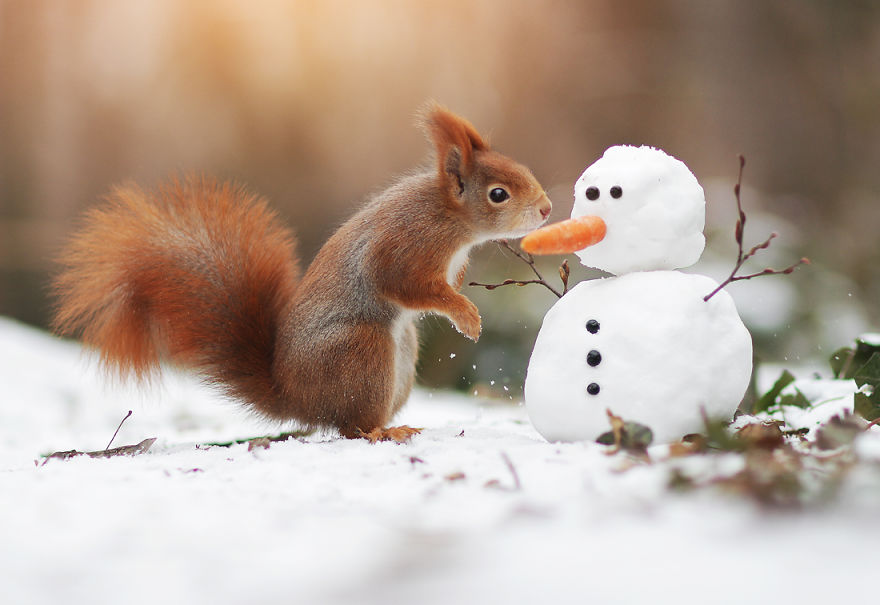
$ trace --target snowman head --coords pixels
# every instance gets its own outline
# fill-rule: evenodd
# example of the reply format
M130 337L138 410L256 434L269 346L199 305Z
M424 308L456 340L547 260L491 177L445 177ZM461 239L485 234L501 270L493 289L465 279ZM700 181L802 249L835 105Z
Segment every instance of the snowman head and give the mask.
M620 274L637 271L668 270L690 266L698 260L705 246L703 231L705 216L705 201L703 189L685 164L662 151L651 147L615 146L608 149L600 159L587 168L575 184L575 201L571 218L598 216L606 225L606 234L600 242L576 252L582 263L614 274Z

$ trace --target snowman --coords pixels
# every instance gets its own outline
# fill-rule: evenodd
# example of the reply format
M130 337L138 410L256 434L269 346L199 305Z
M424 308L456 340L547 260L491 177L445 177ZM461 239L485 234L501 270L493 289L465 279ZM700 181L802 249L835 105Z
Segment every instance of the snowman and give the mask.
M749 384L752 364L752 342L730 296L723 290L703 301L719 284L705 276L676 271L694 264L704 251L704 190L684 163L652 147L614 146L586 170L575 184L575 201L571 220L563 222L567 236L552 252L575 252L584 265L610 272L613 276L582 282L569 291L546 314L529 363L525 385L525 404L535 428L549 441L594 440L610 428L606 411L652 428L656 442L670 442L705 428L703 417L731 419ZM540 230L522 241L524 250L542 252L535 242L546 236ZM592 231L582 238L574 232L583 227Z

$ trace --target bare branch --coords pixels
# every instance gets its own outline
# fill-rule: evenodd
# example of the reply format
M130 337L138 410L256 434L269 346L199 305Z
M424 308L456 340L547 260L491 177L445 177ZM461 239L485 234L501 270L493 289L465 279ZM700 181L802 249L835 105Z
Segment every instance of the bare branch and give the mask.
M562 296L558 292L547 284L543 279L539 280L519 280L507 279L500 283L494 284L487 284L476 282L469 282L468 286L477 286L486 288L488 290L493 290L499 287L510 285L523 286L531 284L538 284L543 285L552 291L558 296Z
M563 284L563 291L561 292L549 284L537 268L533 256L525 251L518 250L511 245L508 240L496 240L497 243L511 252L518 258L528 265L537 278L532 280L519 280L507 279L500 283L492 284L487 284L476 282L469 282L468 286L474 286L483 287L489 290L493 290L499 287L510 285L523 286L531 284L538 284L544 286L560 299L568 290L568 278L570 271L567 261L564 261L562 265L559 269L559 274Z
M803 264L810 264L809 259L805 257L790 266L783 269L776 269L768 268L755 273L744 275L737 275L743 264L761 250L768 248L773 240L779 235L774 232L763 242L754 246L746 253L743 248L744 228L746 221L746 216L742 208L741 197L741 185L745 160L744 156L739 155L739 170L737 182L734 186L734 193L737 206L738 218L735 229L735 238L738 248L737 260L733 269L728 277L714 290L704 297L703 301L708 301L723 288L736 281L747 280L766 275L790 274L799 266Z
M501 452L501 456L511 474L513 478L514 484L513 491L520 491L522 488L521 482L518 474L510 458L505 452Z
M122 419L113 435L105 448L104 447L105 451L110 449L110 447L115 439L124 422L133 414L132 410L129 410L127 415Z

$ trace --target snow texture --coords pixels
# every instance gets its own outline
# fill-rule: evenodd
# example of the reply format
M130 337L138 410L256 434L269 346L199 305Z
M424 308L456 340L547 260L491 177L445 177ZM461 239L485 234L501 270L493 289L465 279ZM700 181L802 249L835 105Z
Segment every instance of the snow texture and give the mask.
M594 440L608 429L607 409L624 419L650 426L657 442L669 442L703 429L702 408L711 418L731 419L749 384L752 362L752 341L729 295L723 290L706 302L702 298L718 286L711 278L672 271L653 271L582 282L563 297L547 313L533 349L525 384L525 398L530 418L539 432L550 441Z
M79 347L0 318L0 584L4 604L31 605L306 603L426 604L471 603L874 603L873 578L878 565L880 484L870 470L880 464L880 427L862 436L857 447L867 466L843 487L841 499L823 511L768 515L747 502L707 491L691 496L676 496L665 487L676 464L706 475L737 472L742 460L735 456L692 457L619 471L625 460L592 443L552 444L538 436L520 407L417 390L399 420L426 428L409 445L342 440L332 435L317 435L248 451L247 446L209 447L197 444L278 431L251 419L189 379L173 376L144 396L118 386L107 386L92 366L83 363ZM123 445L158 436L152 451L140 456L105 459L78 458L35 465L40 455L57 450L103 448L127 410L134 410L113 445Z
M575 185L575 200L571 217L594 215L603 219L607 228L605 238L597 244L576 252L583 264L618 275L629 272L684 268L697 262L704 248L705 199L703 189L685 164L660 150L649 147L615 146L608 149L602 157L586 169Z

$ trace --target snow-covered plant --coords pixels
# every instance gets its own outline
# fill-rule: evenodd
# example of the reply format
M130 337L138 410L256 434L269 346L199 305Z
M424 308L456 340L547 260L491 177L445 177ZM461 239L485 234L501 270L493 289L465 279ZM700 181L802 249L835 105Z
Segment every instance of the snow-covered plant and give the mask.
M854 411L869 421L873 422L880 419L880 335L865 335L858 339L854 347L844 347L834 352L829 360L835 379L853 379L860 390L854 396Z

